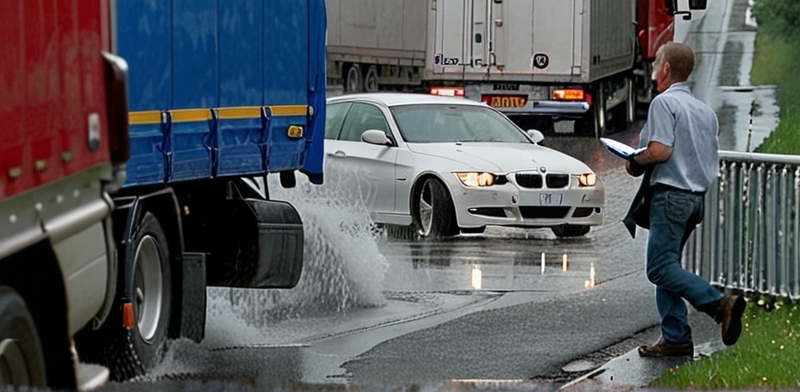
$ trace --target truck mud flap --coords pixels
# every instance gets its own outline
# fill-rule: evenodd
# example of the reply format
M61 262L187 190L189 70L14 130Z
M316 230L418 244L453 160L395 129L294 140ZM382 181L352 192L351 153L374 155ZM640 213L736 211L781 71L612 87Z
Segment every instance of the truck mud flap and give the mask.
M180 322L180 337L184 337L199 343L203 340L206 320L206 255L203 253L190 253L188 252L183 254L182 267L182 282Z
M284 202L252 199L225 200L224 213L217 231L220 245L227 248L215 256L212 251L213 262L209 263L208 284L214 286L249 288L293 288L298 282L302 271L304 236L302 222L299 214L291 204ZM231 247L236 247L235 252L231 253Z

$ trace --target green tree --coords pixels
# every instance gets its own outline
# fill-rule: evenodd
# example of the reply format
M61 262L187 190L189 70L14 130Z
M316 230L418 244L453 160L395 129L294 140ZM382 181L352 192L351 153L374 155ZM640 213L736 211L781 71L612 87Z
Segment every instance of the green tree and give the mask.
M760 26L772 34L777 35L788 41L800 42L800 0L755 0L752 9L753 14Z

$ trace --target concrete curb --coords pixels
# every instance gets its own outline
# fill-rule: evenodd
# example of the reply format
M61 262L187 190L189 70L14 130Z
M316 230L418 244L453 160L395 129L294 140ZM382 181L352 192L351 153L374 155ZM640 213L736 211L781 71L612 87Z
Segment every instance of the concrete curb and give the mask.
M639 356L638 349L634 349L623 355L611 360L597 369L560 387L559 391L572 392L586 390L631 390L645 387L651 382L655 380L672 368L710 355L726 348L719 340L695 346L695 353L693 358L683 357L645 358Z

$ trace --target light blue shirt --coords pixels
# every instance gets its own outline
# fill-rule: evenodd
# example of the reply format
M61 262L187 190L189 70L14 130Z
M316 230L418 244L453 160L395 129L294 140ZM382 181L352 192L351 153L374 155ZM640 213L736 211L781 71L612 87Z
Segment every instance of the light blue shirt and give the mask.
M675 83L651 102L646 123L640 134L639 147L645 147L651 142L658 142L674 149L668 161L656 165L651 178L651 184L660 183L687 190L705 192L719 173L718 154L719 147L718 136L719 126L717 117L711 107L694 96L686 83Z

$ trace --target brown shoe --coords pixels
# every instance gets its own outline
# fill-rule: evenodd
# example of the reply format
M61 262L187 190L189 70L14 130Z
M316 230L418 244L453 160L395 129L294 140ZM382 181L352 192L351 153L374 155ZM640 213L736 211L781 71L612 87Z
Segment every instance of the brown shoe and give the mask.
M694 356L693 342L676 343L668 342L662 336L654 345L645 345L639 346L638 350L640 357L656 357L679 356Z
M722 314L721 327L722 340L725 345L730 346L737 342L742 330L742 325L741 320L746 306L746 302L743 296L739 295L728 295L723 301L721 310Z

